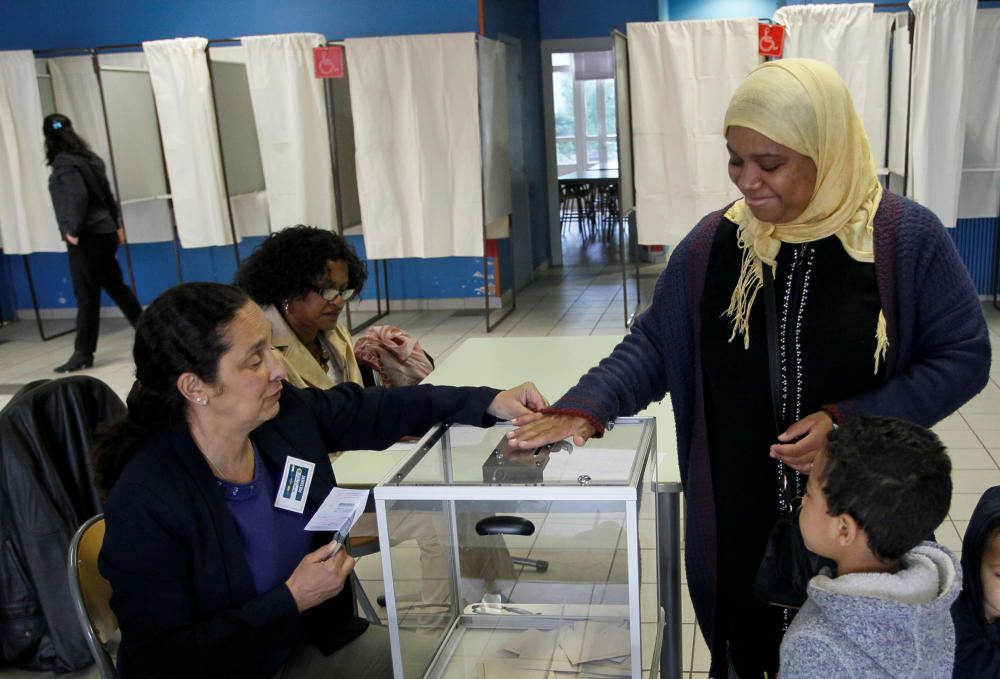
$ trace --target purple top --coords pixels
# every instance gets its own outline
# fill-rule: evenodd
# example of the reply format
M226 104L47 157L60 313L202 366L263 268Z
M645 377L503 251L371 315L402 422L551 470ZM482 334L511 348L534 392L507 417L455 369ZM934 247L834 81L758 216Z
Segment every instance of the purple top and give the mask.
M307 520L305 515L274 507L273 500L275 493L274 480L254 443L254 477L249 484L234 484L219 479L215 479L244 542L244 550L253 578L258 595L265 593L284 583L311 548L313 536L304 530Z

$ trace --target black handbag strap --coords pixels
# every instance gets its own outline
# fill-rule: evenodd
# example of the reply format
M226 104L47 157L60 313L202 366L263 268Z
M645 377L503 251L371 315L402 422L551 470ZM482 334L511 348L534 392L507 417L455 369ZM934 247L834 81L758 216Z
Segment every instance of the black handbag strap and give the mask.
M773 276L771 268L768 264L762 262L763 284L767 341L771 400L776 436L784 431L782 424L780 401L780 391L781 387L777 330L777 315Z

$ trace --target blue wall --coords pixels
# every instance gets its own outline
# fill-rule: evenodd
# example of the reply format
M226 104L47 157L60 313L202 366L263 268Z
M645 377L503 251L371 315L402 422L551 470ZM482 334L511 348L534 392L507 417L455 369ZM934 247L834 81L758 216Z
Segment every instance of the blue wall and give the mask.
M521 114L524 153L524 168L527 180L530 215L530 265L533 270L550 259L550 243L548 235L547 193L541 56L538 0L488 0L485 4L485 28L487 37L496 38L502 34L521 40L522 109ZM523 280L522 257L518 257L518 281ZM510 275L502 267L501 282L505 287ZM501 256L502 265L506 263L506 258Z
M9 271L8 257L0 257L0 316L4 322L14 319L13 286Z
M95 46L192 35L219 38L258 34L306 31L323 33L330 39L382 35L476 31L479 23L476 0L136 0L4 0L0 5L0 50Z
M658 21L661 17L660 8L663 0L538 0L541 39L568 39L598 37L609 37L612 29L616 27L623 29L628 22Z
M476 31L479 26L477 0L285 0L278 2L266 0L91 0L4 0L0 7L0 50L87 47L190 35L218 38L245 35L302 31L321 32L331 39L363 36ZM531 255L532 269L548 259L544 181L536 181L544 166L540 76L536 0L508 2L492 14L498 29L524 40L525 95L525 159L532 186ZM394 299L476 296L474 288L482 285L482 260L478 258L447 258L424 261L399 259L390 266L390 288ZM173 243L139 244L130 249L139 297L144 304L178 281ZM29 257L35 285L42 308L75 308L65 254L37 254ZM236 265L232 247L181 249L181 267L184 280L230 281ZM21 259L7 256L0 271L0 304L9 299L21 309L32 306ZM250 239L239 247L245 257L259 239ZM501 278L506 289L512 281L508 271ZM502 250L503 266L507 268L510 254ZM118 256L125 269L124 255Z
M714 19L723 18L745 18L749 17L764 18L770 18L776 9L783 4L793 4L780 2L776 0L668 0L670 20Z

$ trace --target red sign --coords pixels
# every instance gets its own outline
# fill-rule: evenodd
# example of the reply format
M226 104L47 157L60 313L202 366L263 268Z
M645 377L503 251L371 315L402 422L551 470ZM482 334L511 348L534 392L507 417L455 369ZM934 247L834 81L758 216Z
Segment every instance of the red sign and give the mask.
M343 78L345 74L344 70L343 47L334 45L336 46L314 47L314 78Z
M776 24L764 24L762 23L758 25L759 48L759 55L767 57L781 57L783 44L784 32L784 26Z

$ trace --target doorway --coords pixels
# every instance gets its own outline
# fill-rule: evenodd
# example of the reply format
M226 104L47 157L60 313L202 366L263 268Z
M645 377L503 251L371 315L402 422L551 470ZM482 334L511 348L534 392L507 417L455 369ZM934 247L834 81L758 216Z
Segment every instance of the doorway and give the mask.
M542 57L548 193L548 207L551 261L554 266L613 265L618 262L617 211L618 148L615 102L614 62L610 38L541 41Z

